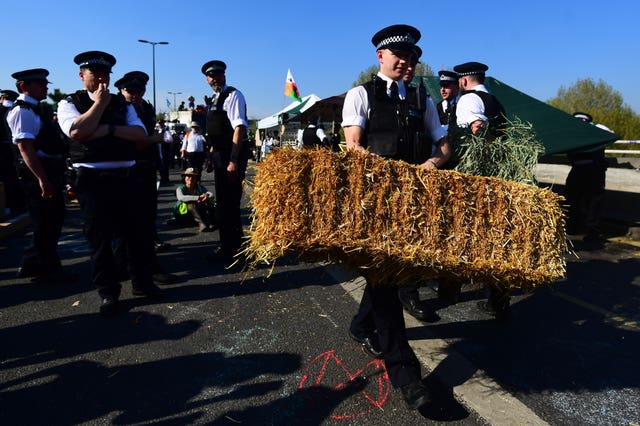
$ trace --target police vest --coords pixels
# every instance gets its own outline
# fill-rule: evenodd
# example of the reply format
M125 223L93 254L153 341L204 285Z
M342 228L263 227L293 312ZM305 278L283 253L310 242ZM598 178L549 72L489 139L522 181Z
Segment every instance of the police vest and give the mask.
M0 143L11 142L12 140L12 134L7 122L6 119L10 107L5 106L0 104Z
M52 111L45 105L41 103L34 105L19 98L14 104L12 108L20 107L33 111L40 119L41 123L41 127L35 138L34 145L35 151L40 151L50 156L56 156L65 157L68 151L66 142L62 133L52 118Z
M375 75L372 80L363 85L367 93L370 105L370 114L364 133L363 146L372 152L386 158L402 160L412 164L419 164L425 161L431 154L433 143L425 128L424 117L427 96L423 86L419 87L408 86L405 100L391 99L387 94L386 82Z
M130 161L135 159L136 152L134 143L114 136L105 136L103 137L82 142L71 139L70 146L70 154L72 163L91 163L111 161ZM120 95L111 94L111 99L100 119L99 124L116 125L127 125L127 104L124 98ZM74 105L81 115L88 111L94 102L85 91L80 91L67 97L66 100Z
M502 133L506 127L506 116L505 109L495 96L489 93L481 91L468 90L470 91L463 91L461 95L462 96L469 93L473 93L479 96L483 103L485 109L484 114L488 120L489 130L495 133Z
M456 125L455 121L457 104L450 101L448 101L448 107L447 111L444 111L443 106L444 101L440 101L436 106L439 117L440 123L442 126L451 124Z
M313 148L322 146L322 142L316 133L317 131L317 127L308 127L303 130L302 139L304 148Z
M138 116L144 125L148 135L152 135L157 132L155 130L156 116L155 111L152 105L143 99L138 105L134 105L134 108ZM159 151L156 144L151 144L151 145L136 151L136 159L148 161L155 161L159 160Z
M228 152L232 151L234 129L226 113L223 109L224 102L232 92L237 89L229 86L220 94L215 104L210 103L208 107L207 118L207 138L208 142L214 149ZM246 110L244 113L246 119Z

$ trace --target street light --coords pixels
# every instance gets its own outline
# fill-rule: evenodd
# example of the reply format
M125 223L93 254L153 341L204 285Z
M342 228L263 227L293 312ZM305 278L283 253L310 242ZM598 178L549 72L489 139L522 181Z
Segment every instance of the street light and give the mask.
M176 99L176 95L182 94L182 92L166 92L169 94L173 94L174 98L174 108L176 112L177 110Z
M165 45L169 44L169 43L165 41L155 42L139 39L138 41L142 43L152 44L152 51L153 65L152 69L153 83L153 104L154 108L155 109L157 114L156 104L156 100L155 67L155 46L159 44L161 45Z

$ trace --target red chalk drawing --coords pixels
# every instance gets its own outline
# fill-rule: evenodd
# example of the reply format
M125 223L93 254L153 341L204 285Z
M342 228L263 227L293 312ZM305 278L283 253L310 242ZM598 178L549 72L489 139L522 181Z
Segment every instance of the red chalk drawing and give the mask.
M362 368L354 372L350 371L336 354L334 349L316 356L307 366L302 378L299 383L299 388L310 404L319 404L323 402L313 399L313 386L324 386L337 391L344 389L355 381L361 379L366 379L357 385L363 388L347 401L338 405L331 416L334 420L342 420L351 419L362 416L382 408L388 398L391 386L384 362L374 358Z

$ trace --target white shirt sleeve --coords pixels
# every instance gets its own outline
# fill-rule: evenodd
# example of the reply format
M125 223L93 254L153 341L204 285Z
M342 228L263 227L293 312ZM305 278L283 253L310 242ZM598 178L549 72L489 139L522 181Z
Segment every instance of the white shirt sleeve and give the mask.
M369 115L370 107L366 90L363 86L358 86L351 89L346 94L342 112L342 127L346 127L355 125L365 129Z
M435 105L432 98L428 97L426 104L425 119L426 128L429 132L434 142L437 142L447 134L447 130L440 125L440 121L436 106Z
M80 114L74 104L69 102L65 98L59 102L58 107L57 116L58 114L58 122L63 132L66 136L70 137L70 130L72 125L75 120Z
M456 109L456 120L458 126L465 128L475 121L479 120L487 122L487 118L484 114L484 104L479 96L474 93L469 93L460 97Z
M13 142L20 139L35 139L41 128L41 122L39 117L31 110L27 108L23 108L18 106L10 110L6 116L6 120L9 127L11 129Z
M241 125L248 127L248 124L246 118L246 103L244 97L242 93L236 89L232 92L228 96L223 105L223 109L227 112L227 115L231 124L232 128L236 129L235 128Z

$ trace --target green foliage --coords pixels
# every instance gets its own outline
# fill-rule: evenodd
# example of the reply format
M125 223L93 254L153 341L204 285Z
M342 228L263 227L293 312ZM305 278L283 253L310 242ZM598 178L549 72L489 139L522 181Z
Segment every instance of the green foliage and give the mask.
M432 76L435 74L434 73L432 69L428 64L421 62L417 64L416 69L415 75L418 76Z
M353 87L355 87L365 83L371 80L371 76L377 74L377 73L379 69L379 65L371 65L360 73L357 80L353 82L352 88Z
M640 116L636 113L624 102L622 94L602 80L595 81L589 78L579 80L567 89L563 86L559 89L555 98L549 99L547 103L570 114L579 111L589 113L593 118L595 123L602 123L611 129L623 139L640 139Z
M372 65L361 72L360 73L357 80L353 83L352 87L355 87L365 83L371 80L371 76L377 74L379 70L379 66L378 64ZM433 76L434 74L433 69L427 64L421 62L417 64L416 69L415 76Z
M535 184L534 170L539 156L544 154L544 145L537 139L531 123L525 123L516 117L513 121L508 122L504 135L488 142L485 134L473 135L468 132L459 136L462 140L459 146L460 158L455 170L476 176L489 176L529 184Z
M53 92L48 94L48 98L52 100L54 104L56 104L67 97L67 94L64 93L59 90L61 89L56 88Z

